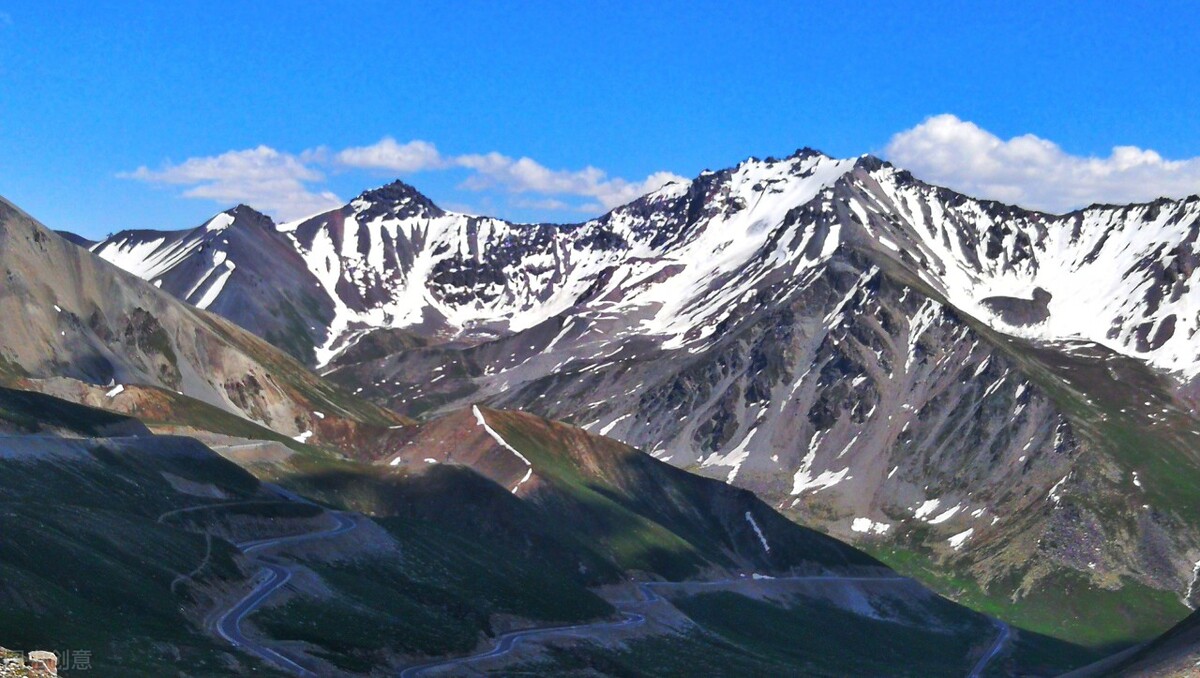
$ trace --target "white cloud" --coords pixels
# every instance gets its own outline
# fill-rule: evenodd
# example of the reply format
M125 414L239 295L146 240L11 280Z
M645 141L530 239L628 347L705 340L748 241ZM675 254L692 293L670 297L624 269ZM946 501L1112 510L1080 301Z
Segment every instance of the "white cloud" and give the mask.
M947 113L929 118L913 128L894 135L883 153L892 162L911 171L921 179L944 185L978 197L994 199L1042 210L1061 212L1095 203L1123 203L1148 201L1164 196L1177 198L1200 192L1200 158L1169 161L1156 152L1131 146L1115 146L1107 158L1070 155L1053 142L1028 134L1004 140L972 123Z
M391 137L385 137L377 143L369 146L347 148L335 155L338 163L351 167L378 169L383 169L406 173L445 168L448 164L434 144L420 139L401 144Z
M456 163L475 171L463 184L466 189L481 190L498 187L513 193L532 193L544 195L569 195L593 198L604 208L609 209L627 203L672 181L685 181L684 178L669 172L657 172L638 182L631 182L618 177L609 178L604 171L590 166L580 170L552 170L528 157L515 159L496 153L483 155L469 155L457 157Z
M329 190L309 189L308 184L322 181L325 176L299 157L261 145L255 148L228 152L215 156L195 157L178 164L167 163L156 171L143 166L119 176L156 184L190 186L183 193L184 197L209 199L226 204L242 202L286 220L297 218L339 206L344 202Z
M536 194L546 196L577 196L591 198L603 208L612 208L631 201L672 181L685 181L682 177L669 172L657 172L640 181L630 181L617 177L610 177L602 170L589 166L579 170L553 170L528 157L514 158L495 152L444 157L431 142L415 140L402 144L389 136L372 145L345 149L336 155L337 161L344 166L372 169L383 169L405 173L456 168L465 168L472 172L460 186L469 190L479 191L498 189L517 194ZM572 207L561 200L561 204L548 209L564 209Z
M559 199L553 198L531 199L519 198L510 202L515 207L529 209L551 211L561 211L575 209L575 206Z
M592 165L579 170L553 170L528 157L514 158L497 153L443 156L434 144L418 139L399 144L393 137L385 137L375 144L334 151L322 146L294 155L265 146L188 159L180 164L167 163L155 171L145 166L119 176L156 184L186 187L182 196L209 199L226 204L244 202L287 221L339 206L343 202L333 193L318 187L326 178L318 168L354 168L411 173L455 169L468 172L460 187L477 192L498 191L514 196L512 206L547 211L569 210L594 213L625 204L670 182L687 180L670 172L656 172L637 182L611 176ZM586 200L570 201L572 197Z

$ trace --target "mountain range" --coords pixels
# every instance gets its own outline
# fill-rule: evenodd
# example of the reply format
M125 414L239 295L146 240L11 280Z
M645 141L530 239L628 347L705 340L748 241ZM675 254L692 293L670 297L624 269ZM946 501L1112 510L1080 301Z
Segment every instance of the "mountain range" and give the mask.
M18 321L0 325L0 484L28 506L0 519L64 564L51 576L26 549L0 549L0 600L19 612L0 624L0 644L74 642L103 648L108 671L153 676L159 664L186 661L200 672L449 675L468 667L561 675L763 674L1051 675L1154 638L1190 613L1200 557L1197 311L1192 307L1200 199L1090 208L1056 216L959 195L869 156L840 160L806 149L673 183L584 224L520 224L444 210L403 181L365 192L343 207L282 225L242 204L186 231L122 231L97 242L47 229L7 202L0 203L0 314ZM140 590L146 604L118 606L130 637L98 635L114 602ZM1178 662L1188 622L1123 666L1168 648ZM107 538L116 525L165 564L156 566ZM91 580L68 563L103 562Z
M1191 606L1200 537L1194 487L1200 486L1199 427L1195 414L1200 352L1195 294L1199 199L1089 208L1058 216L972 198L926 183L877 158L835 159L806 148L786 158L749 159L738 166L672 184L594 220L578 224L520 224L446 211L402 181L365 192L342 208L280 225L242 205L186 232L125 231L90 246L91 251L191 303L224 316L304 361L327 378L384 407L419 419L483 403L567 421L645 450L663 461L752 490L790 517L856 544L945 592L991 612L1010 607L1013 621L1083 643L1116 643L1150 633Z

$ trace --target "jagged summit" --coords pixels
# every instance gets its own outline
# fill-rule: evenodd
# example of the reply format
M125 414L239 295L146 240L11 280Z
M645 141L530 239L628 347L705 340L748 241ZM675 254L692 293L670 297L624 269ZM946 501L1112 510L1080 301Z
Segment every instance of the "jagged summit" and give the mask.
M373 211L386 210L395 215L433 217L441 216L446 213L430 199L413 186L397 178L396 180L377 188L364 191L350 205L362 204L370 205Z
M249 225L257 225L259 226L274 225L274 220L269 216L244 203L239 204L223 212L236 218L235 224L242 223Z
M895 168L890 162L871 154L864 154L857 159L855 167L870 172L877 171L886 168Z

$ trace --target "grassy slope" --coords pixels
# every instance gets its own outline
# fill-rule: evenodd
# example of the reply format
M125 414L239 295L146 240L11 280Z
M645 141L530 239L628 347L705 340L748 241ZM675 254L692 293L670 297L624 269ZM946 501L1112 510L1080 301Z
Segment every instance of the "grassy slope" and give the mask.
M149 432L136 419L122 415L73 403L39 393L0 387L0 421L7 422L14 430L32 434L62 430L85 436L99 436L107 433L112 434L134 435Z
M76 434L94 436L110 423L131 419L159 432L167 431L173 434L186 435L192 431L202 431L246 439L278 442L306 457L330 460L341 453L339 449L301 443L276 431L205 402L170 390L151 386L129 386L127 390L138 390L146 396L128 411L118 411L80 405L37 392L42 387L39 381L21 377L5 378L5 374L0 370L0 384L15 387L4 390L26 394L26 398L52 399L58 403L57 408L84 408L96 414L96 423L92 427L75 429ZM28 416L42 420L40 426L53 425L56 420L50 414L30 410ZM30 420L27 416L19 425L28 427Z
M984 586L958 563L935 561L918 545L870 549L873 555L899 571L972 608L996 616L1022 628L1091 648L1090 656L1094 658L1118 648L1152 638L1189 613L1176 592L1156 589L1125 577L1103 588L1081 574L1062 571L1042 576L1014 600L1012 594L1022 586L1021 575L1037 563ZM1079 364L1048 363L1046 354L1026 345L1004 340L1026 373L1049 393L1075 426L1075 430L1094 452L1102 454L1125 470L1129 503L1146 503L1175 510L1186 524L1199 525L1200 469L1192 464L1193 453L1186 444L1194 423L1175 412L1161 426L1146 426L1146 412L1166 406L1170 397L1151 382L1123 392L1111 390L1106 382ZM1137 534L1140 528L1126 518L1137 508L1106 503L1104 497L1073 495L1069 499L1124 527L1129 534ZM1138 470L1144 490L1131 484L1133 471ZM1151 399L1152 406L1131 402L1134 397ZM1122 370L1140 369L1121 361ZM1072 380L1070 386L1061 383L1064 377Z
M1145 368L1128 359L1108 355L1102 362L1070 359L1018 342L1008 340L1005 344L1029 376L1051 395L1091 450L1117 465L1124 474L1116 489L1124 497L1116 502L1112 496L1080 494L1069 495L1069 499L1103 517L1108 524L1122 526L1128 535L1137 535L1141 529L1132 519L1144 504L1175 515L1194 531L1200 523L1200 468L1195 451L1197 423L1175 407L1165 385ZM1101 588L1080 575L1062 573L1042 580L1015 605L1001 594L968 598L983 611L1003 613L1012 608L1016 622L1043 633L1093 647L1108 648L1149 640L1190 612L1180 601L1178 592L1156 589L1126 578L1110 588ZM1148 416L1167 408L1160 425ZM1138 471L1142 487L1134 486L1132 472Z

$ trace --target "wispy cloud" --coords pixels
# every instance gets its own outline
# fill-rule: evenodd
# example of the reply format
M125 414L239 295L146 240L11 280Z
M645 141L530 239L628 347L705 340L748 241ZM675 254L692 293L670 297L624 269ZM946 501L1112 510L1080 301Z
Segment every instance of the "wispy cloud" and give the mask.
M684 181L682 177L669 172L656 172L640 181L630 181L617 177L610 177L603 170L590 166L577 170L554 170L528 157L514 158L497 152L443 156L432 143L420 139L401 144L389 136L372 145L347 149L337 154L337 161L344 166L372 169L383 169L404 173L461 168L471 170L469 175L460 187L475 191L497 189L516 194L533 194L545 196L570 196L591 198L605 209L627 203L672 181ZM560 201L544 201L548 209L571 209L575 207Z
M672 181L684 181L683 177L669 172L656 172L637 182L611 176L591 165L579 170L552 170L529 157L514 158L496 152L444 156L431 141L415 140L401 143L389 136L373 144L334 151L322 146L293 155L266 146L189 159L177 164L168 162L157 170L143 166L119 176L154 184L184 186L184 197L210 199L224 203L241 201L289 220L341 204L336 195L319 187L326 177L320 168L338 170L350 168L410 174L450 170L468 173L459 188L477 192L495 191L512 196L510 202L514 207L544 211L577 211L596 212L627 203Z
M335 207L343 203L333 192L308 186L324 180L324 175L299 156L280 152L265 145L250 149L226 152L215 156L195 157L178 164L166 163L159 169L153 170L145 166L119 176L154 184L186 186L183 197L210 199L223 204L242 202L286 219L296 218Z
M970 194L1048 211L1061 212L1095 203L1123 203L1147 201L1160 197L1183 197L1200 191L1200 158L1169 160L1154 151L1131 146L1115 146L1107 157L1089 157L1069 154L1054 142L1029 134L1005 140L973 123L949 114L930 117L920 124L893 137L883 152L887 158L925 180L939 183Z

